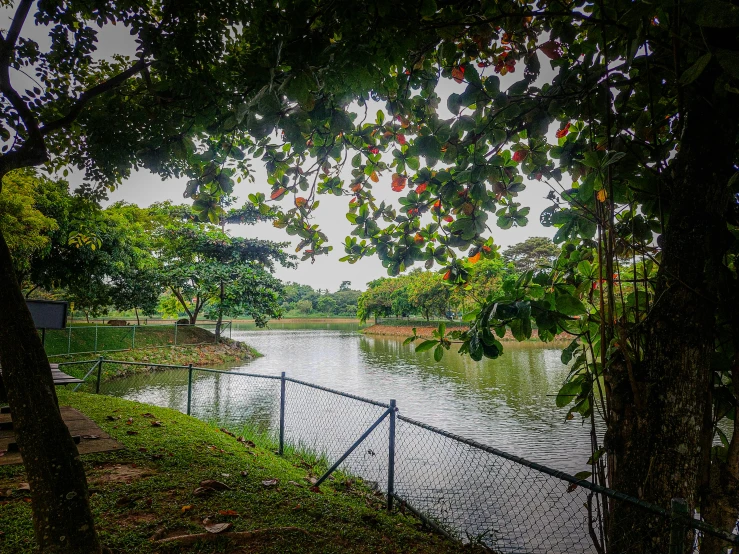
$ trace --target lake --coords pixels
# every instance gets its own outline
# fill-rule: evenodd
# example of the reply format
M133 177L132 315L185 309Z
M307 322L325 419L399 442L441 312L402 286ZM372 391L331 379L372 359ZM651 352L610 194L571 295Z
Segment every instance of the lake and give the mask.
M357 324L337 323L276 323L264 331L248 325L234 326L232 337L250 344L265 356L240 367L242 371L275 375L285 370L287 376L384 402L396 399L401 414L443 429L560 470L574 473L585 469L590 452L589 427L583 427L579 417L565 421L566 410L556 407L554 398L569 370L560 360L560 348L546 348L542 343L504 343L505 353L501 359L477 362L450 350L438 364L429 351L418 355L410 345L404 346L402 339L361 334Z
M191 401L192 415L241 432L242 426L275 434L279 424L281 372L301 382L285 382L285 443L326 456L333 463L384 412L385 408L311 387L308 383L385 403L395 398L400 415L571 474L584 470L590 453L588 428L577 418L566 422L566 411L555 406L555 396L569 369L560 362L560 350L537 343L505 343L505 354L497 360L475 361L448 351L440 363L434 361L431 352L418 354L400 338L363 335L357 324L329 322L275 323L263 331L249 325L234 326L231 337L249 344L265 355L222 373L195 371L193 377ZM502 552L592 552L592 544L587 534L587 491L579 487L575 491L568 483L431 431L399 418L396 435L395 493L464 540L480 540ZM104 382L100 392L185 411L187 404L188 370L170 370ZM386 418L341 466L386 491L389 427ZM240 373L269 376L273 379L244 376Z

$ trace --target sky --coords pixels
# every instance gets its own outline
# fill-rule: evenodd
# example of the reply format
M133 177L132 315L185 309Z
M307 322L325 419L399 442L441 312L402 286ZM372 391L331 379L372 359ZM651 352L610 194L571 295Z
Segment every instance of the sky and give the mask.
M364 290L367 282L388 275L377 257L363 259L354 264L338 261L345 255L342 244L353 228L345 216L350 198L324 195L318 198L322 205L316 210L314 222L320 225L334 249L328 256L319 256L313 264L309 261L299 262L297 269L277 267L275 275L284 281L293 281L332 291L337 290L342 281L351 281L353 288ZM108 196L104 206L121 200L144 207L167 200L177 203L191 202L183 197L186 179L164 179L147 171L137 171ZM489 220L493 238L502 250L531 236L553 236L555 229L542 227L539 221L539 213L551 203L545 199L549 189L543 182L527 182L527 189L519 194L518 200L522 205L531 207L528 225L524 228L498 229L493 215ZM109 59L113 54L135 55L134 37L124 27L107 25L99 31L97 59ZM235 236L258 238L290 243L288 251L294 252L299 239L289 236L284 230L275 228L268 221L251 226L233 225L227 227L227 231ZM266 172L258 159L253 162L255 181L251 183L245 180L235 186L234 196L238 198L236 205L242 205L250 193L259 192L270 193ZM374 186L373 193L378 201L396 201L399 194L391 192L390 185L392 172L388 171L380 177L380 182ZM48 43L48 29L35 25L30 17L20 35L36 40L43 49ZM462 92L465 86L446 79L437 90L441 98L440 117L452 116L446 109L446 97L453 92ZM8 28L12 14L7 7L0 10L0 28ZM547 58L541 60L543 71L538 81L546 81L552 75ZM73 170L68 178L72 189L82 183L82 176ZM518 73L501 78L501 89L521 78ZM18 87L27 78L19 73L11 76ZM371 115L383 107L381 103L369 107Z

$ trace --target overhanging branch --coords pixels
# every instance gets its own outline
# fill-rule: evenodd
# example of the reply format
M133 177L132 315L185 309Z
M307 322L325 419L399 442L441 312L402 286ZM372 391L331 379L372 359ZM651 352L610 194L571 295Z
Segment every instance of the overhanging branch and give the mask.
M113 89L122 84L132 76L144 70L149 66L150 62L140 60L126 70L103 82L85 91L75 103L67 115L43 126L40 131L43 137L54 131L67 126L73 122L79 115L88 102L100 95Z

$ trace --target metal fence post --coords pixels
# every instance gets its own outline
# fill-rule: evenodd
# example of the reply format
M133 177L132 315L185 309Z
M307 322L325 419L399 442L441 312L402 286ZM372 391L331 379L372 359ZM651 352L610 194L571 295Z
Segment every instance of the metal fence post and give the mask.
M187 401L187 415L191 415L191 410L192 388L192 384L193 368L192 364L188 364L188 378Z
M71 337L72 329L71 325L69 326L68 327L68 349L67 354L70 354L71 352Z
M132 350L135 349L135 343L136 325L133 325L132 328L132 344L131 348Z
M178 326L177 322L175 322L174 333L174 346L178 345L177 344L177 334Z
M672 514L671 524L669 554L684 554L686 545L686 533L685 518L689 518L688 506L685 500L681 498L673 498L671 502L671 516Z
M103 362L104 357L100 356L98 362L98 367L96 385L96 391L95 389L96 394L99 394L100 390L101 379Z
M94 346L94 351L96 354L98 347L98 327L99 326L95 325L95 329Z
M392 510L393 503L394 487L395 459L395 443L396 421L396 400L391 398L390 403L389 436L388 479L387 492L387 509L388 511Z
M280 416L279 439L279 444L278 451L279 455L283 455L284 449L284 434L285 412L285 389L286 383L284 370L281 374L280 406Z

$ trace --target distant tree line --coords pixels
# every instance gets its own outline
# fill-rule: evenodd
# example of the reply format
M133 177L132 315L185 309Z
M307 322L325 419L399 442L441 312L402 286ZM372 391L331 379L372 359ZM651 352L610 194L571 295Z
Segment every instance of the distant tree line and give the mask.
M407 274L389 278L381 278L368 283L368 289L359 297L357 315L363 322L370 318L389 317L419 317L428 321L435 318L453 319L478 306L480 301L499 292L507 282L512 283L524 272L552 262L560 252L549 238L532 237L505 250L501 256L491 259L472 257L463 270L467 272L469 279L466 287L452 286L449 282L449 274L416 269Z
M282 308L285 316L305 316L309 315L322 316L338 316L355 317L357 313L357 303L362 291L351 289L351 281L343 281L338 290L332 293L325 289L314 289L310 286L289 282L283 286L282 297Z
M256 239L233 237L225 232L225 223L253 223L262 218L257 210L250 207L228 210L220 220L204 222L198 220L191 206L162 203L145 208L120 202L103 209L95 201L71 193L65 181L48 179L28 170L14 172L4 178L4 192L0 199L0 227L9 245L16 275L26 297L58 298L70 301L88 320L115 311L150 316L186 317L193 325L203 314L219 321L224 317L253 317L260 326L282 314L281 297L282 283L272 275L275 264L294 267L293 257L283 250L285 244Z

